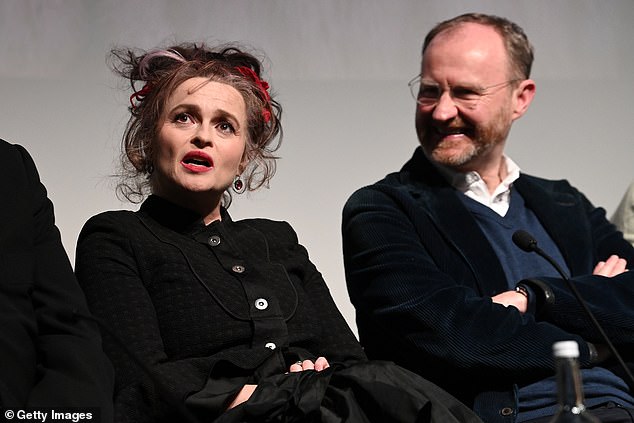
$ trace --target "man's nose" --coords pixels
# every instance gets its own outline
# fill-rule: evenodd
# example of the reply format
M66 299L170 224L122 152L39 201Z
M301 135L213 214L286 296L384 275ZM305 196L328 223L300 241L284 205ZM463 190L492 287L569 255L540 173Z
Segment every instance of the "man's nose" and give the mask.
M433 110L432 115L433 119L440 121L445 121L449 120L453 118L457 115L458 111L457 106L451 95L449 91L444 91L440 96Z

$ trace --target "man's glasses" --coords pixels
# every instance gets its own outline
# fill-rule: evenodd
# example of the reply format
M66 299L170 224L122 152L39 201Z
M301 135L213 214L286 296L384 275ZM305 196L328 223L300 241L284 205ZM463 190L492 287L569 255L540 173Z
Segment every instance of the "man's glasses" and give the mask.
M507 81L485 87L461 86L449 86L449 93L455 104L463 108L470 109L476 108L482 97L489 95L500 89L520 80L521 79L513 79ZM412 96L418 104L426 107L433 106L437 104L444 91L437 83L423 80L419 74L408 83Z

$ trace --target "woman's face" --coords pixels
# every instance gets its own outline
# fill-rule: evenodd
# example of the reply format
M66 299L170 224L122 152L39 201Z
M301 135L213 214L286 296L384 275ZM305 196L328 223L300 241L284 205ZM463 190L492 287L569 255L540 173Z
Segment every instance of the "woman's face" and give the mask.
M177 87L167 101L159 127L158 137L155 141L153 161L152 188L154 193L175 203L188 207L188 201L207 201L206 197L219 202L222 194L242 170L248 128L245 102L240 93L229 85L208 80L207 78L196 77L185 81Z

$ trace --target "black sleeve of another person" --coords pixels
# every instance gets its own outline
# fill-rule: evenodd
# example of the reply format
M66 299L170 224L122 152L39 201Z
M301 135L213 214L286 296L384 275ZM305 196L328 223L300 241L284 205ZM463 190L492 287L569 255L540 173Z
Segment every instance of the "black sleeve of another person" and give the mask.
M92 322L68 318L70 311L88 314L85 298L77 283L54 221L53 206L39 178L34 162L24 148L0 140L0 408L61 407L100 408L101 422L112 421L112 404L113 372L109 362L103 353L98 329Z

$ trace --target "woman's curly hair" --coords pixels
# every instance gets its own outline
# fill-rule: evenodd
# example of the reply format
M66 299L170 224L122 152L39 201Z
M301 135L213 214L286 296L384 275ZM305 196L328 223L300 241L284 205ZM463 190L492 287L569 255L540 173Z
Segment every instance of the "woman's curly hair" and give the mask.
M275 172L277 158L273 153L278 149L281 142L281 106L269 95L267 83L261 79L261 62L253 55L234 45L228 45L212 48L203 44L185 43L166 48L141 52L130 49L116 49L111 51L112 68L117 74L129 80L133 93L130 98L131 104L129 108L131 115L122 139L121 166L117 193L133 203L140 203L151 191L150 179L153 169L154 147L166 103L176 88L190 78L200 77L232 86L241 94L245 102L248 126L245 155L247 166L242 175L246 190L252 191L268 184ZM227 190L223 197L224 206L229 206L232 196Z

